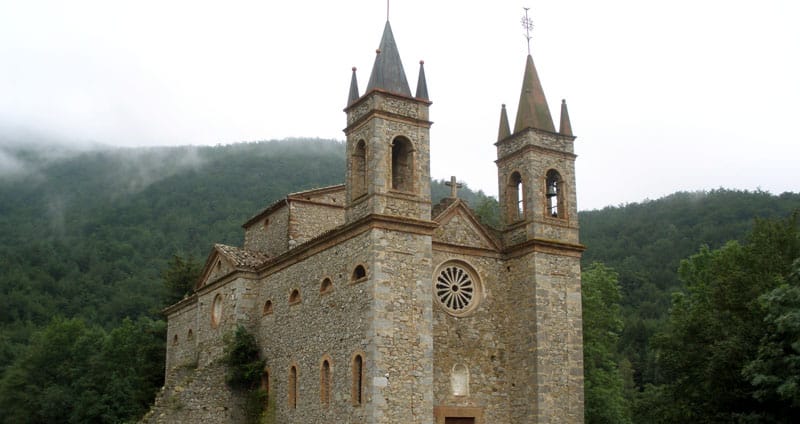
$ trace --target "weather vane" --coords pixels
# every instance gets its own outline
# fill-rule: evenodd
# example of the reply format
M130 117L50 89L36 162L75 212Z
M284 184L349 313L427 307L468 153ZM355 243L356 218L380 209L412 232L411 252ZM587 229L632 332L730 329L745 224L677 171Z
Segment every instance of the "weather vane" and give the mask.
M525 36L527 40L528 53L530 56L530 42L531 38L530 32L533 27L532 20L528 17L528 13L529 7L524 7L525 12L525 16L521 20L522 25L526 32Z

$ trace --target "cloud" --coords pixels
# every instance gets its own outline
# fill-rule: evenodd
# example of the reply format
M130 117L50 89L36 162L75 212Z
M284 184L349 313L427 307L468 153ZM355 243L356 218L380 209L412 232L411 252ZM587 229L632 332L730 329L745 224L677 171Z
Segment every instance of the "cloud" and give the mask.
M0 148L0 178L17 177L27 175L27 168L25 163L17 158L12 154L1 147Z

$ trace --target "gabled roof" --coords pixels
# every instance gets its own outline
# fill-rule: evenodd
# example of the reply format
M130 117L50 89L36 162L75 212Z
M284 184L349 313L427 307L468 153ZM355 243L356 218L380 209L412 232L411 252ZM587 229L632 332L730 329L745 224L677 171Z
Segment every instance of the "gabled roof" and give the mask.
M493 235L491 230L483 225L465 201L459 199L448 198L439 204L445 208L439 208L437 214L433 217L433 221L438 223L439 227L434 232L434 241L437 242L474 248L499 251L501 245L498 239ZM457 236L450 234L450 223L457 217L461 217L465 221L460 229L468 231L460 231L461 234Z
M554 125L544 93L531 55L527 57L519 103L514 130L514 134L529 128L533 128L551 132L555 132Z
M270 257L264 253L222 244L215 244L207 259L200 278L195 285L195 290L208 283L218 259L225 261L226 265L234 270L241 271L254 271L268 261Z
M392 31L389 21L387 20L379 47L367 87L365 94L376 89L411 97L411 93Z

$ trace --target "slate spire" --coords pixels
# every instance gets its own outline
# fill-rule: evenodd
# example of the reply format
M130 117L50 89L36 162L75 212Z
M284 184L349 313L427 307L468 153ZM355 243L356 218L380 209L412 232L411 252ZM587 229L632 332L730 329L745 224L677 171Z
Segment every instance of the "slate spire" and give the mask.
M515 124L514 132L516 133L527 128L532 128L555 132L554 125L540 81L533 62L532 56L528 54L527 58L519 104Z
M366 91L368 93L374 89L378 89L393 93L411 97L410 89L400 58L399 53L391 28L389 21L387 20L379 47Z
M358 87L356 73L357 68L352 66L352 74L350 87L347 105L348 106L354 103L360 97Z
M509 123L505 104L502 104L500 120L499 126L498 137L497 141L502 140L511 135Z
M416 91L416 98L425 100L429 100L429 98L427 86L426 79L424 71L424 61L420 60L419 64L420 64L418 81Z
M573 135L569 116L565 99L562 99L560 117L560 124L559 133L565 135L572 136Z

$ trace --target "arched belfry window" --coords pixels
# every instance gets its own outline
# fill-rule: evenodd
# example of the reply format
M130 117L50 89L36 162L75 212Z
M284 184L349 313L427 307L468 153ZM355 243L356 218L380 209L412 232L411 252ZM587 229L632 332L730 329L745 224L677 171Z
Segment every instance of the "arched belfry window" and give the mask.
M546 215L550 217L561 218L566 218L566 211L564 204L563 182L559 173L555 170L552 169L547 172L546 176L545 193L547 201Z
M525 212L524 191L524 187L521 176L519 172L513 172L510 176L506 190L506 205L509 221L510 222L514 222L523 219Z
M391 173L392 189L404 191L413 191L413 150L411 142L407 139L403 137L396 137L392 144Z
M356 198L366 194L367 165L366 152L366 144L364 140L358 140L354 149L352 157L352 182L352 197Z

